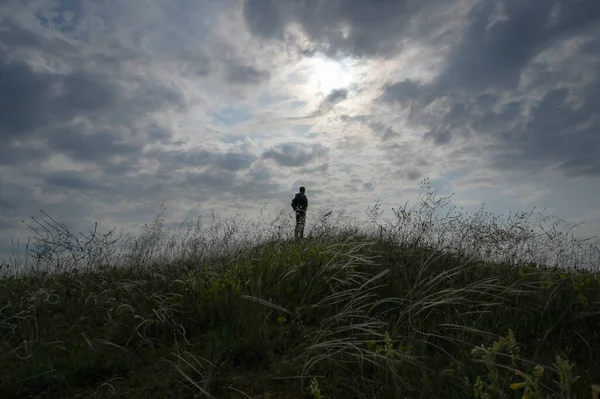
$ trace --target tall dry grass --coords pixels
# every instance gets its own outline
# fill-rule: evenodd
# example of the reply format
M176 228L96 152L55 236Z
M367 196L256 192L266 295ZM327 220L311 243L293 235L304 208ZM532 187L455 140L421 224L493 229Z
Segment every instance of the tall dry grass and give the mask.
M590 386L600 380L600 287L598 242L577 238L572 226L534 211L501 217L482 211L469 216L426 184L415 205L394 209L392 218L383 218L381 204L367 209L368 221L359 222L343 214L316 215L307 222L311 228L306 240L292 240L292 218L284 213L221 222L199 219L172 230L164 229L163 211L135 237L116 232L76 234L49 216L28 222L33 232L26 257L15 257L0 281L0 397L147 397L284 398L312 397L395 398L536 397L577 398L589 396Z

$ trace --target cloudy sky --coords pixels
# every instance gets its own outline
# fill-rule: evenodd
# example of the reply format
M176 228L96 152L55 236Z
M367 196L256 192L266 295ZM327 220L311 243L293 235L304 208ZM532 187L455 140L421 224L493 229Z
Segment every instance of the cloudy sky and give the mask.
M379 198L387 209L414 199L421 180L428 176L443 193L455 193L454 203L475 210L482 204L496 214L542 206L572 222L586 222L581 234L600 234L600 2L596 0L173 0L1 0L0 7L0 245L4 249L11 239L29 235L19 222L44 210L69 225L87 229L97 220L102 226L134 229L153 218L164 199L170 223L213 212L220 218L240 213L252 216L266 203L271 210L287 209L297 187L305 184L312 211L347 210L359 215Z

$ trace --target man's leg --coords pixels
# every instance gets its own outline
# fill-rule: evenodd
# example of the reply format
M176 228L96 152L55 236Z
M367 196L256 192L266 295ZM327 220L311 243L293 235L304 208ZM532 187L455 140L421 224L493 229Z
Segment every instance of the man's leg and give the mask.
M298 238L300 233L300 220L301 214L300 212L296 212L296 222L294 234L295 234L295 238Z
M299 227L299 234L300 238L303 238L304 233L305 221L306 215L303 211L301 214L300 212Z

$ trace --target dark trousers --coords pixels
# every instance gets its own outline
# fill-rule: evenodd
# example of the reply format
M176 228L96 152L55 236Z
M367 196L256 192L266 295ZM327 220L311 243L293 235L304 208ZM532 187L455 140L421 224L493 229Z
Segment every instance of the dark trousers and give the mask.
M302 211L296 211L296 219L295 234L295 238L303 238L304 233L304 229L306 216L306 212Z

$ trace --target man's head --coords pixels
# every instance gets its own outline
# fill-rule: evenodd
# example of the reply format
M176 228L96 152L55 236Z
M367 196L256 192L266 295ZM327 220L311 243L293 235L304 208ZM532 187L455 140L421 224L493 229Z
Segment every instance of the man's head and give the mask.
M300 187L299 189L300 193L304 194L305 192L305 187Z

